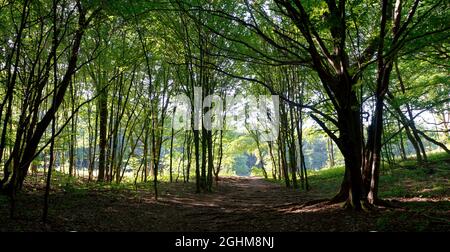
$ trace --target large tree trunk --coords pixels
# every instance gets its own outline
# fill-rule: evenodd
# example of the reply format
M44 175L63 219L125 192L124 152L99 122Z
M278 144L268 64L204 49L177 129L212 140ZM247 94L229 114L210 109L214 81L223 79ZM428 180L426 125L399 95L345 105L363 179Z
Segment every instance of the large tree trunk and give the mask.
M377 98L375 109L375 113L372 119L372 122L368 130L368 141L365 150L363 171L363 175L364 189L368 200L370 204L375 204L378 199L378 188L379 174L381 159L381 150L382 144L381 142L383 130L383 96Z
M341 190L348 203L352 205L354 209L358 210L361 209L361 205L360 201L362 198L362 179L361 175L362 155L361 151L362 147L362 135L360 129L360 124L359 111L354 110L350 107L343 110L338 113L338 121L340 128L340 134L339 139L341 143L341 151L344 157L345 167L345 173L343 182L341 188ZM354 98L356 102L356 96Z
M345 201L347 206L357 210L361 210L361 201L367 199L363 190L363 183L361 171L363 162L363 135L361 130L360 105L356 93L352 88L353 83L345 79L340 82L341 87L347 86L349 89L336 90L336 99L341 106L337 110L337 120L336 125L339 130L339 136L334 135L323 123L319 123L324 128L326 132L334 141L344 157L345 171L343 180L338 193L330 202L335 203ZM313 116L314 121L320 122L317 117Z
M369 127L368 138L367 143L365 148L363 169L364 189L365 189L364 194L367 198L370 204L376 204L378 201L378 188L379 174L381 159L381 155L383 128L383 118L384 98L389 89L389 84L390 76L393 66L392 58L384 57L384 42L387 32L386 25L388 21L392 19L391 11L392 5L388 0L382 0L382 12L380 26L380 40L377 52L377 76L375 98L375 109L371 124ZM398 0L395 5L395 14L392 31L394 36L393 44L398 39L397 34L399 27L401 8L401 4Z

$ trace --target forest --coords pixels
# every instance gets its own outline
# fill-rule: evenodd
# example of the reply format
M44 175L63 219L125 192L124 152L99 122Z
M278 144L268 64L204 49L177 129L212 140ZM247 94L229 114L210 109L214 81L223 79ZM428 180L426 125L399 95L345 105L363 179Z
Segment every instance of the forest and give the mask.
M154 0L0 0L0 231L446 231L450 231L450 3L442 0Z

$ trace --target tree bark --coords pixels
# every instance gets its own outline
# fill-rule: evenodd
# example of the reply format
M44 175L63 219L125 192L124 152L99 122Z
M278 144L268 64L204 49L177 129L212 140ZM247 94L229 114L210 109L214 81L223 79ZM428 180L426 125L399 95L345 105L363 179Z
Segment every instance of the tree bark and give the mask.
M106 88L104 88L103 77L98 76L99 80L99 87L98 92L101 92L98 99L98 106L97 110L99 114L99 150L98 173L98 181L101 182L105 181L106 165L106 159L107 137L108 111L107 106L107 99L108 93Z
M174 129L172 126L171 132L170 149L169 170L170 181L172 184L173 180L173 172L172 168L173 150L174 131ZM175 107L172 114L175 115L176 109Z
M39 142L55 114L62 102L68 86L70 83L72 77L76 70L78 57L78 53L85 30L91 19L86 20L85 11L82 7L80 2L78 0L76 4L79 14L78 21L79 25L75 32L68 64L66 71L60 83L58 89L54 91L54 102L41 119L34 127L34 119L32 122L33 127L27 129L30 133L27 138L26 145L19 149L24 151L17 150L16 153L25 153L27 154L19 159L17 155L14 162L12 178L6 186L6 190L12 192L13 195L16 190L20 189L27 174L30 164L34 158ZM96 14L94 12L91 17ZM34 129L34 131L29 131Z

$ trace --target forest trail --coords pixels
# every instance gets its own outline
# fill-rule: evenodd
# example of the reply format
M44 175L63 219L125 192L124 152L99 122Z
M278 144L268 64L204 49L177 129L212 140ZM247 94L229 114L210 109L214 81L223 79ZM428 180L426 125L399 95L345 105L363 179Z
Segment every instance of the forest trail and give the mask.
M58 192L51 197L50 214L50 225L44 226L39 223L29 222L30 218L39 220L41 200L37 193L25 194L20 202L25 204L17 209L33 209L38 210L23 216L20 211L15 223L20 222L20 225L15 225L13 221L9 224L33 230L84 231L272 231L305 230L323 230L322 223L330 221L336 222L337 218L330 218L337 213L330 211L336 207L326 207L322 205L307 205L314 202L312 194L292 189L254 177L221 177L219 183L214 185L214 193L195 193L195 188L193 183L186 184L181 182L161 185L158 201L155 201L153 191L148 189L127 190L121 189L116 191L104 189L69 192ZM342 225L335 223L336 230L348 230L348 225ZM340 211L342 215L342 220L347 220L352 216ZM3 206L2 211L7 210Z
M198 194L190 194L190 197L173 197L169 195L159 200L170 205L177 206L175 212L165 221L168 231L184 230L203 231L291 231L311 231L324 230L324 224L327 229L334 231L341 230L347 230L352 223L344 223L354 217L358 218L357 214L349 216L338 206L330 206L326 204L326 199L318 199L311 194L298 190L288 189L283 186L254 177L223 177L214 193ZM370 229L370 225L352 227L350 230ZM342 214L342 218L332 218L337 214Z
M16 220L6 219L0 230L37 231L262 231L376 231L382 216L388 215L393 220L399 220L399 216L407 221L388 225L386 229L392 228L404 230L415 229L414 219L420 222L426 221L431 225L425 229L437 230L448 229L448 223L434 223L412 211L407 210L407 206L397 209L380 209L368 213L364 212L359 213L345 210L339 204L331 205L314 190L307 192L300 189L288 189L281 185L252 177L222 177L212 193L195 193L195 183L161 183L159 199L155 201L153 192L150 188L120 189L102 188L55 191L51 197L50 206L49 224L45 225L39 222L42 204L41 189L23 194L18 209L29 209L18 211ZM436 212L436 219L447 218L449 213L445 210ZM0 216L7 216L7 204L2 204ZM448 200L432 206L436 210L443 204L449 204Z

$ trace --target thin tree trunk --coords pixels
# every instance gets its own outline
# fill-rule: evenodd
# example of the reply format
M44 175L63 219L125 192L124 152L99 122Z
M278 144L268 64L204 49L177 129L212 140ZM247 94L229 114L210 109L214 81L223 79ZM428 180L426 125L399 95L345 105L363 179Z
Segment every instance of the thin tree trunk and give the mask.
M99 83L96 85L99 85L99 89L97 91L102 93L99 96L98 106L97 113L99 113L99 150L98 179L99 183L105 181L105 175L107 175L106 164L106 159L107 137L108 111L107 106L107 98L108 94L107 89L104 89L103 78L102 76L99 76Z
M69 151L69 177L73 176L74 172L75 152L75 116L73 116L71 122L70 136ZM75 104L74 106L75 100L74 95L73 80L72 82L71 80L69 88L70 87L71 105L71 113L74 114L75 112Z
M170 181L172 184L173 180L173 172L172 168L173 148L174 132L174 128L172 126L171 132L170 149L170 158L169 163L170 161L169 167ZM173 116L175 116L176 110L176 106L173 111Z
M47 222L48 210L48 202L51 183L52 169L53 171L54 153L55 132L56 124L56 115L53 115L51 126L51 132L50 155L50 159L48 171L47 175L45 192L44 199L44 205L42 219L45 224ZM58 33L56 25L56 21L57 9L56 0L53 0L53 22L54 34L53 43L56 44L57 42L57 37ZM56 92L57 86L57 62L56 51L53 56L54 70L54 92ZM53 96L52 102L52 106L55 106L56 99ZM56 45L54 48L56 50Z
M290 144L289 153L290 162L292 177L293 188L298 188L297 177L297 168L296 155L295 136L295 129L294 118L293 109L291 105L289 108L290 118L290 122L291 126L289 132L285 132L291 136L286 140L289 141L288 147Z
M439 142L428 136L422 131L417 130L418 134L422 135L425 139L434 144L438 146L444 150L447 154L450 154L450 150L445 146L445 144Z
M268 143L269 151L271 157L272 163L272 178L276 180L277 179L276 172L277 170L276 161L273 153L272 142L268 141L270 142L266 142Z
M255 141L257 146L258 153L260 160L261 167L263 174L264 178L267 179L268 177L267 172L265 168L264 162L264 158L262 152L260 143L259 139L258 132L257 132L253 134L254 136Z
M196 192L199 193L201 188L200 181L200 161L199 139L199 131L195 129L193 131L194 142L195 160L195 165L196 183Z
M191 163L192 159L192 138L191 131L189 131L187 132L188 136L187 145L188 143L187 150L187 159L186 176L186 182L189 182L190 178Z
M402 160L406 160L407 158L407 157L404 144L403 135L400 129L399 136L399 145L400 153ZM402 128L400 126L400 122L397 122L398 126L398 128Z
M214 162L213 153L212 135L212 131L208 129L207 134L207 159L208 157L207 164L207 191L212 192L213 178L213 173L214 167L213 160Z
M20 159L16 158L14 162L14 169L11 181L7 186L9 190L15 193L16 190L21 188L28 171L30 165L33 160L40 141L46 129L55 115L64 98L67 88L70 83L71 79L74 74L77 67L78 53L85 29L91 19L86 22L85 11L78 0L76 4L79 14L78 20L79 26L75 33L73 42L71 47L71 51L66 71L61 81L58 88L54 93L54 103L37 123L37 112L32 120L31 124L20 125L28 128L27 140L25 146L21 146L19 151L18 149L15 154L22 153L28 154ZM96 14L94 12L91 17Z
M215 175L215 179L216 183L217 184L219 180L219 175L221 168L223 156L223 129L220 130L219 139L219 143L218 163L216 167L214 175Z

